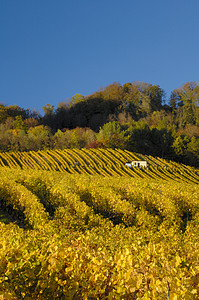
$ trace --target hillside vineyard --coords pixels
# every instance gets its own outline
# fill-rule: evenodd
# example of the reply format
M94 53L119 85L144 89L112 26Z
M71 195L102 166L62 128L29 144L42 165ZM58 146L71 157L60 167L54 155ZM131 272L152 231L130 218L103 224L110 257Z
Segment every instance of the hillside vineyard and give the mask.
M199 299L199 291L199 170L192 167L153 157L127 151L97 148L99 149L74 149L0 153L0 275L0 298L5 299L146 299ZM147 161L147 168L129 167L125 164L134 161Z
M103 149L99 148L95 149L89 149L83 148L81 149L49 150L45 150L25 152L8 152L0 153L0 167L6 167L27 170L31 169L38 170L58 171L73 174L101 175L106 176L124 176L138 178L143 178L166 179L164 180L172 179L176 181L181 180L188 182L193 182L198 183L199 175L199 171L193 167L171 161L167 161L164 159L152 157L153 156L133 153L126 150L114 149ZM128 168L125 164L134 160L148 161L148 168Z

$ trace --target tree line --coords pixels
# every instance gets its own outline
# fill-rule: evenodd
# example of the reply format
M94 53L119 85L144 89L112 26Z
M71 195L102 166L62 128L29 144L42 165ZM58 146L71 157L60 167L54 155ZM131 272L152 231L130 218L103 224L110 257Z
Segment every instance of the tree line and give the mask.
M136 82L122 84L115 82L97 91L90 95L86 96L79 94L74 95L70 101L60 102L56 108L50 104L46 104L43 108L44 114L43 116L36 112L21 108L17 105L11 106L0 105L0 151L24 151L61 148L106 147L126 149L132 151L161 157L192 165L198 167L199 161L199 84L195 82L188 82L171 92L170 99L166 99L165 91L158 86L142 82Z

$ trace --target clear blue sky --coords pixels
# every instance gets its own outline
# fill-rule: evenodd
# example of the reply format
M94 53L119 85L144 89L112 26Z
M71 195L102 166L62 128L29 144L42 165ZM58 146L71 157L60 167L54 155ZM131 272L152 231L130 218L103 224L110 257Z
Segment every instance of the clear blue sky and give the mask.
M24 108L36 109L42 113L42 107L48 103L57 107L59 102L69 99L77 92L87 96L100 88L117 81L123 84L127 82L142 81L158 85L165 90L168 99L171 91L188 81L199 81L199 0L125 0L121 1L115 0L0 0L0 103L7 105L12 105L16 104Z

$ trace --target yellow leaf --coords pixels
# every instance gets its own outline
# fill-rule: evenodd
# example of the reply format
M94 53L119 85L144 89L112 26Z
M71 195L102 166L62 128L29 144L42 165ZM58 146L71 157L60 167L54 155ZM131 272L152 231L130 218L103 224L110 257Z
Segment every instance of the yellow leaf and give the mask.
M130 292L132 293L136 291L136 287L130 287Z
M72 266L65 268L65 272L67 273L73 270L73 266Z
M172 300L178 300L178 295L176 293L172 293L172 295L171 293L169 299Z
M129 249L126 248L126 255L129 255L130 252Z
M181 262L181 258L178 256L176 256L176 268Z

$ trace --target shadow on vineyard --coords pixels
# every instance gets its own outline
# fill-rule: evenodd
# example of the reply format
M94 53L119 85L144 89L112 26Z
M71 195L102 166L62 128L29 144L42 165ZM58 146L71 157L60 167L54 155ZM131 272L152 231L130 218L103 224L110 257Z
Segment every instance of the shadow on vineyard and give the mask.
M121 217L116 220L116 216L110 212L106 206L105 204L103 208L95 205L93 203L93 199L91 193L87 191L88 192L81 192L79 193L80 197L80 200L84 202L90 207L92 208L95 214L100 214L102 217L110 219L113 223L114 225L118 224L122 222L122 218Z
M80 197L81 201L83 201L90 207L94 210L95 214L98 214L105 218L109 219L113 224L113 225L117 225L122 224L126 227L128 226L132 226L136 224L135 218L133 217L132 217L130 222L126 220L125 221L125 217L124 213L115 212L111 210L108 204L108 199L105 198L103 202L103 205L97 205L97 204L93 202L93 198L91 194L88 192L81 193L83 192L80 193Z
M187 210L188 211L184 211L182 214L181 221L182 219L181 229L184 234L186 231L186 227L187 229L188 222L192 220L192 216L193 217L191 212Z
M158 216L161 221L165 220L164 219L164 217L158 209L154 206L149 204L150 205L146 205L146 210L153 216Z
M19 182L23 185L34 194L36 195L44 207L47 212L49 213L49 215L53 220L56 209L56 206L50 202L53 197L50 192L45 182L38 178L34 179L33 178L30 182L26 181Z
M9 214L4 211L5 210L0 210L0 222L2 222L6 224L10 223L11 221L12 223L12 220L9 215Z
M163 214L161 212L154 204L149 201L143 200L141 194L139 199L139 196L135 197L133 195L129 194L127 200L134 206L136 210L146 210L150 215L154 217L158 217L159 221L159 223L163 222L163 221L165 218Z
M12 222L16 224L21 228L31 229L30 223L29 225L27 222L24 213L19 209L14 208L12 204L8 204L5 199L0 199L0 222L4 222L6 224Z

